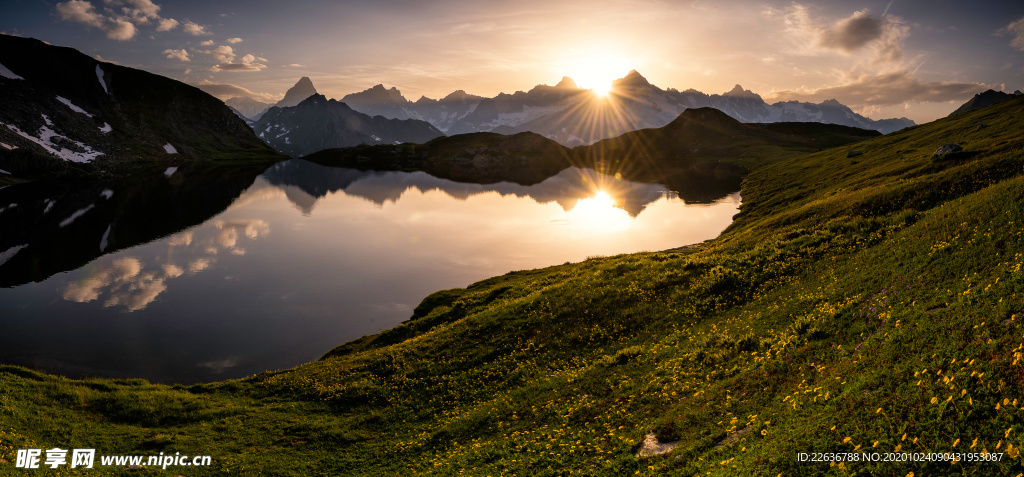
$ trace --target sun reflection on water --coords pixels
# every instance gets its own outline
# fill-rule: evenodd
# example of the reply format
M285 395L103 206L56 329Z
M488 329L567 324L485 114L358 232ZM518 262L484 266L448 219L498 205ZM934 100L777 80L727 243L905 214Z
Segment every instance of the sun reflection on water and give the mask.
M634 221L624 209L618 207L617 202L607 191L599 190L592 196L579 199L574 207L565 214L572 225L582 228L594 233L602 233L615 232L629 229Z

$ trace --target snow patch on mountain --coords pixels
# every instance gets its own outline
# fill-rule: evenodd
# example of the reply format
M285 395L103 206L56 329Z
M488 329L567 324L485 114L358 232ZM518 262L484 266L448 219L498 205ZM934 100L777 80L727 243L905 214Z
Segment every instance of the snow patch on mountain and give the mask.
M109 124L105 122L103 126L99 128L101 132L106 133L112 132L112 128Z
M168 143L163 146L163 147L166 153L169 154L177 154L177 151L174 146L169 143Z
M108 238L112 228L112 224L107 226L108 227L102 237L99 247L100 252L104 252L108 245Z
M165 170L164 174L167 178L171 176L177 171L177 167L169 167Z
M105 74L99 64L97 64L95 69L97 78L103 89L105 93L110 94L106 83L104 79Z
M78 210L73 213L67 218L61 222L60 221L59 227L63 228L72 223L77 219L95 207L95 204L92 204L87 207Z
M0 147L3 147L9 150L13 150L17 148L14 146L12 146L2 142L0 142Z
M81 163L91 162L97 157L105 153L96 151L90 147L80 142L72 140L62 135L58 134L47 126L40 127L38 138L20 130L17 126L13 125L0 123L20 136L41 146L49 153L65 160ZM73 143L81 151L76 151L54 143L54 138L59 138L67 142Z
M73 111L85 115L91 118L95 116L87 112L83 109L75 105L69 100L58 95L56 98L58 101L64 104L69 107Z
M0 64L0 76L10 79L17 80L23 80L25 79L14 73L9 69L4 66L5 65Z
M12 258L21 250L27 247L27 243L9 248L0 254L0 265L2 265L6 262Z

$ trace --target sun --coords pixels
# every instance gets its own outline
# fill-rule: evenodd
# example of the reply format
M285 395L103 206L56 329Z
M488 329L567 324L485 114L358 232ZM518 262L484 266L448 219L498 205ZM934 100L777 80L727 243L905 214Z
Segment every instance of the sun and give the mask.
M589 89L597 96L607 96L612 90L612 82L626 74L630 69L631 62L627 59L619 56L599 54L572 58L564 61L567 76L575 80L580 88Z

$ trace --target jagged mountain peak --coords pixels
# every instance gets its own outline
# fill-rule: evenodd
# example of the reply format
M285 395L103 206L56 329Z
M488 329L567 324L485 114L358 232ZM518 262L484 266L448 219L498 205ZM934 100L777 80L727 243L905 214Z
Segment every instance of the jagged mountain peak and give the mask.
M556 84L556 88L574 89L578 89L577 83L571 78L567 76L563 76L560 82Z
M846 108L846 106L841 103L840 103L837 99L833 98L821 102L820 105L823 106Z
M759 95L749 90L744 89L740 84L736 84L733 89L723 94L722 96L742 98L751 98L762 99Z
M387 88L382 83L357 93L349 94L340 99L354 107L370 107L383 104L405 105L409 102L396 87Z
M317 91L310 78L304 76L299 79L296 84L287 91L284 98L274 105L278 107L288 107L297 105L304 100L312 95L317 94Z
M651 86L647 79L636 70L632 69L626 76L617 80L613 81L613 85L622 86Z

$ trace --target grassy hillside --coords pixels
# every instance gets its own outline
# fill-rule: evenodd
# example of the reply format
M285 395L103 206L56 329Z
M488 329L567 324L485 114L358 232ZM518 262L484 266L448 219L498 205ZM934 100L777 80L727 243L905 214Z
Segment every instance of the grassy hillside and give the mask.
M177 452L214 455L212 468L169 468L166 475L813 475L1016 475L1024 470L1020 457L1024 371L1024 239L1021 234L1024 217L1024 97L858 143L859 156L849 157L847 147L779 160L755 169L745 182L742 215L720 238L695 246L660 252L606 257L492 278L462 289L440 291L426 298L405 325L339 347L318 362L241 380L194 386L155 386L142 381L68 380L13 367L0 370L0 470L11 470L16 448L93 447L105 454ZM1001 453L1000 462L853 462L838 464L797 462L799 452ZM639 458L635 456L647 435L674 447L669 454ZM960 143L965 151L936 158L932 152L947 143Z

